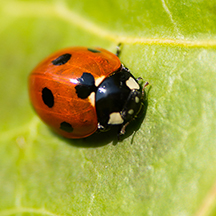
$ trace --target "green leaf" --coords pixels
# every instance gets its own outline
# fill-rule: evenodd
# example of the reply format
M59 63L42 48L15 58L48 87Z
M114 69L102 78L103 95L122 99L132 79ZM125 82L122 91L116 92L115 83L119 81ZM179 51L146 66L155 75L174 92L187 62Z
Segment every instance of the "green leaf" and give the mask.
M11 215L135 215L194 215L198 216L215 215L216 210L216 141L216 51L216 24L215 1L174 1L160 0L144 1L140 0L76 1L31 1L9 1L1 1L0 16L0 36L1 42L0 57L0 93L1 103L0 126L0 215L6 216ZM27 82L29 73L40 61L51 53L64 47L75 46L102 47L114 52L119 41L123 43L121 59L136 77L141 77L151 85L146 89L148 94L148 105L145 119L135 122L129 126L128 133L122 142L118 142L113 133L106 133L80 140L67 140L53 133L36 115L29 102Z

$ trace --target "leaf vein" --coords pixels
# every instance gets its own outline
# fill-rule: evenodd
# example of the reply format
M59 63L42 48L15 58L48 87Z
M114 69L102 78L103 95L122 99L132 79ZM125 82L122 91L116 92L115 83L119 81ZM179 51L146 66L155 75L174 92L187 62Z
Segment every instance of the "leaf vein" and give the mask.
M20 208L8 209L4 210L0 212L0 215L2 216L6 216L13 215L19 213L32 213L44 215L49 216L60 216L62 215L51 213L53 212L48 211L44 209L29 208L27 207L18 207Z
M178 26L177 28L177 24L174 20L172 14L169 9L165 1L166 0L160 0L162 1L162 5L164 9L168 15L172 23L173 24L176 31L179 35L180 37L184 37L183 36L180 32Z
M57 17L78 27L95 35L99 37L105 38L116 43L121 42L127 44L157 45L168 46L175 46L191 48L216 48L216 40L212 39L200 40L180 39L166 38L151 38L131 36L125 36L113 31L108 30L90 21L86 18L80 15L73 10L69 10L63 2L58 2L54 5L50 5L46 3L32 2L14 2L12 3L6 3L2 5L3 11L8 15L16 17L14 18L27 16L36 17ZM172 23L176 25L174 21L171 13L165 3L163 5L165 9L172 21ZM164 0L162 0L163 4Z

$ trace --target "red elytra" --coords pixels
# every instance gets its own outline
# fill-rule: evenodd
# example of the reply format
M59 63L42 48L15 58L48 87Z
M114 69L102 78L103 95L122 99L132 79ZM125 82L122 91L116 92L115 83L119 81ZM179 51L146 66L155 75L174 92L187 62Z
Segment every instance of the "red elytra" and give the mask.
M83 99L78 98L75 87L78 78L80 78L84 72L90 73L94 76L95 82L100 82L108 76L121 68L121 63L118 57L114 54L102 48L90 49L83 47L73 47L71 48L63 49L53 54L40 63L31 73L29 79L29 92L31 101L34 108L43 121L55 131L65 137L70 138L84 138L94 133L98 127L97 115L94 103L94 97Z

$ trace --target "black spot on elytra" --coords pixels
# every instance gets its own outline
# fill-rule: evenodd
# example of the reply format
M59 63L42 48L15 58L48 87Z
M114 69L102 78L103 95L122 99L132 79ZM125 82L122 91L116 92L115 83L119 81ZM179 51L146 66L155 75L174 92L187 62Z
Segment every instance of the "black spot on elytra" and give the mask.
M82 99L84 99L88 97L91 93L96 91L95 81L93 75L89 73L84 72L81 77L77 79L79 82L79 84L75 87L77 96Z
M94 49L88 48L88 51L95 53L100 53L101 51Z
M71 133L73 130L73 128L71 124L67 122L62 122L60 125L60 129L69 133Z
M50 108L52 108L54 105L54 97L52 91L46 87L44 89L43 87L42 93L42 97L44 104L48 106Z
M67 53L65 54L64 54L60 56L54 60L52 62L53 65L59 65L57 66L62 65L66 63L70 60L71 56L71 54Z

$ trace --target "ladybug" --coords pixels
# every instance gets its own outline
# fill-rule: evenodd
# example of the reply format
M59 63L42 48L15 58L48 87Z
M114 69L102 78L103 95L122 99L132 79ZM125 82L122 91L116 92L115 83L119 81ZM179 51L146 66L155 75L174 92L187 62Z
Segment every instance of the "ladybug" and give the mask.
M143 105L143 92L142 88L134 77L127 68L123 65L118 57L119 49L116 55L104 49L100 48L93 49L84 47L73 47L61 50L53 54L41 62L31 73L29 77L29 91L30 99L35 110L43 121L59 134L65 137L74 139L87 137L97 131L107 131L112 125L120 125L119 135L124 135L126 126L141 112Z

